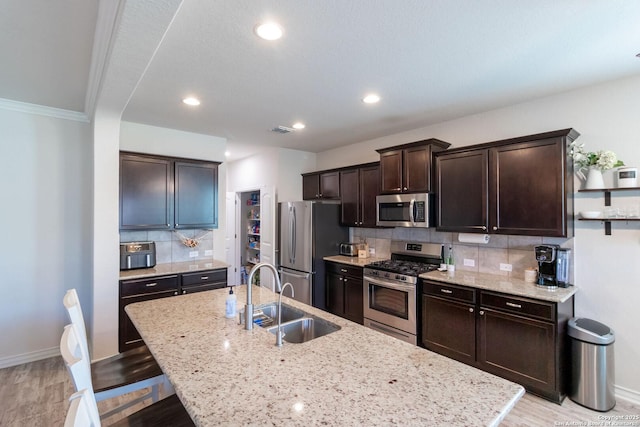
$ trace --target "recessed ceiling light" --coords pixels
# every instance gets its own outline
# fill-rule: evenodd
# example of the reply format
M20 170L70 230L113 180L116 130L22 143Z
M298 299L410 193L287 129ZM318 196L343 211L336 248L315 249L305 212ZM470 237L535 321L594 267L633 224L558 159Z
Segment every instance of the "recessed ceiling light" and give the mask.
M200 105L200 101L197 98L193 97L188 97L183 99L183 103L187 105L193 106L197 106Z
M225 157L229 157L231 153L229 151L225 151L224 153Z
M265 23L257 25L254 29L257 36L265 40L271 41L280 39L283 34L283 30L277 23L273 22L265 22Z
M362 102L369 104L373 104L379 102L381 98L376 94L367 94L362 100Z
M297 122L293 124L292 127L297 130L301 130L305 128L306 126L305 124L300 122Z

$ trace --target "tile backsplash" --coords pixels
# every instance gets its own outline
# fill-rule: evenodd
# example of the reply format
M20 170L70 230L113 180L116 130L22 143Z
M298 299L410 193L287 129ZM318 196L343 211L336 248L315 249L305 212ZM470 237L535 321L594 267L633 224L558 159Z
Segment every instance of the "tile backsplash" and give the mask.
M159 264L188 261L213 258L213 235L212 230L195 229L193 230L181 230L177 232L171 231L120 231L120 242L145 241L154 241L156 245L156 263ZM182 237L191 239L195 239L199 242L197 247L193 248L185 246L182 242Z
M564 248L572 249L570 280L573 284L573 239L507 235L490 235L490 240L488 244L463 243L458 242L458 233L447 233L439 232L434 229L416 228L389 228L385 229L351 228L350 233L351 241L355 242L366 241L370 248L375 248L375 256L381 258L390 258L390 240L401 240L444 244L445 257L450 245L453 250L456 270L508 276L524 280L524 270L530 267L537 268L534 251L534 246L541 244L557 244ZM500 270L500 264L509 264L513 267L511 272Z

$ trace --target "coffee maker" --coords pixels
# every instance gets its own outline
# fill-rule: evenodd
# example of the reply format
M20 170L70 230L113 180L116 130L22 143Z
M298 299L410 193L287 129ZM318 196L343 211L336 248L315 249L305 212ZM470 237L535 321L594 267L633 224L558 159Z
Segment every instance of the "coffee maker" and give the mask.
M571 249L560 248L558 245L552 245L543 245L535 246L535 254L538 265L539 274L538 277L538 286L549 288L566 287L570 286L569 281L569 264Z

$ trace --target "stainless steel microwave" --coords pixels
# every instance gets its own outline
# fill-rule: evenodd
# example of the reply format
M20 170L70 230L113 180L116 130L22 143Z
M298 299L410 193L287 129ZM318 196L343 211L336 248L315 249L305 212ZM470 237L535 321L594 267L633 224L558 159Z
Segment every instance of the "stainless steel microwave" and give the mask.
M414 194L402 194L380 195L376 198L377 211L376 218L376 225L380 226L401 227L421 227L426 228L430 226L432 219L433 195L429 193L416 193Z

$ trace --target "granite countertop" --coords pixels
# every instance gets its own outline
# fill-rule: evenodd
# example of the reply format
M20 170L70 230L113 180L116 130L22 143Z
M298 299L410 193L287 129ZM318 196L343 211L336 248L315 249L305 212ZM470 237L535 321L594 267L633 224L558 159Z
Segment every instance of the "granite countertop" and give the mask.
M519 296L527 297L535 299L560 303L566 301L579 290L574 285L567 288L562 288L550 289L539 287L532 283L528 283L523 280L505 276L487 274L462 271L457 271L452 273L436 271L420 274L420 278L465 286Z
M229 266L227 263L213 259L202 259L185 262L169 263L157 264L152 268L137 269L131 270L120 271L120 280L132 279L136 279L155 276L176 274L215 269L226 268Z
M248 331L238 324L238 318L224 318L226 290L222 289L131 304L126 307L127 312L197 426L239 425L435 425L478 426L497 425L525 392L519 385L285 297L284 302L339 325L341 330L302 344L284 343L283 347L275 347L275 335L257 326ZM275 301L278 295L265 288L253 287L254 305ZM243 307L246 296L246 286L237 286L238 308Z
M364 258L343 256L341 255L337 255L335 256L327 256L323 258L326 261L335 262L353 266L363 267L373 262L387 259L389 258L382 258L372 257Z

